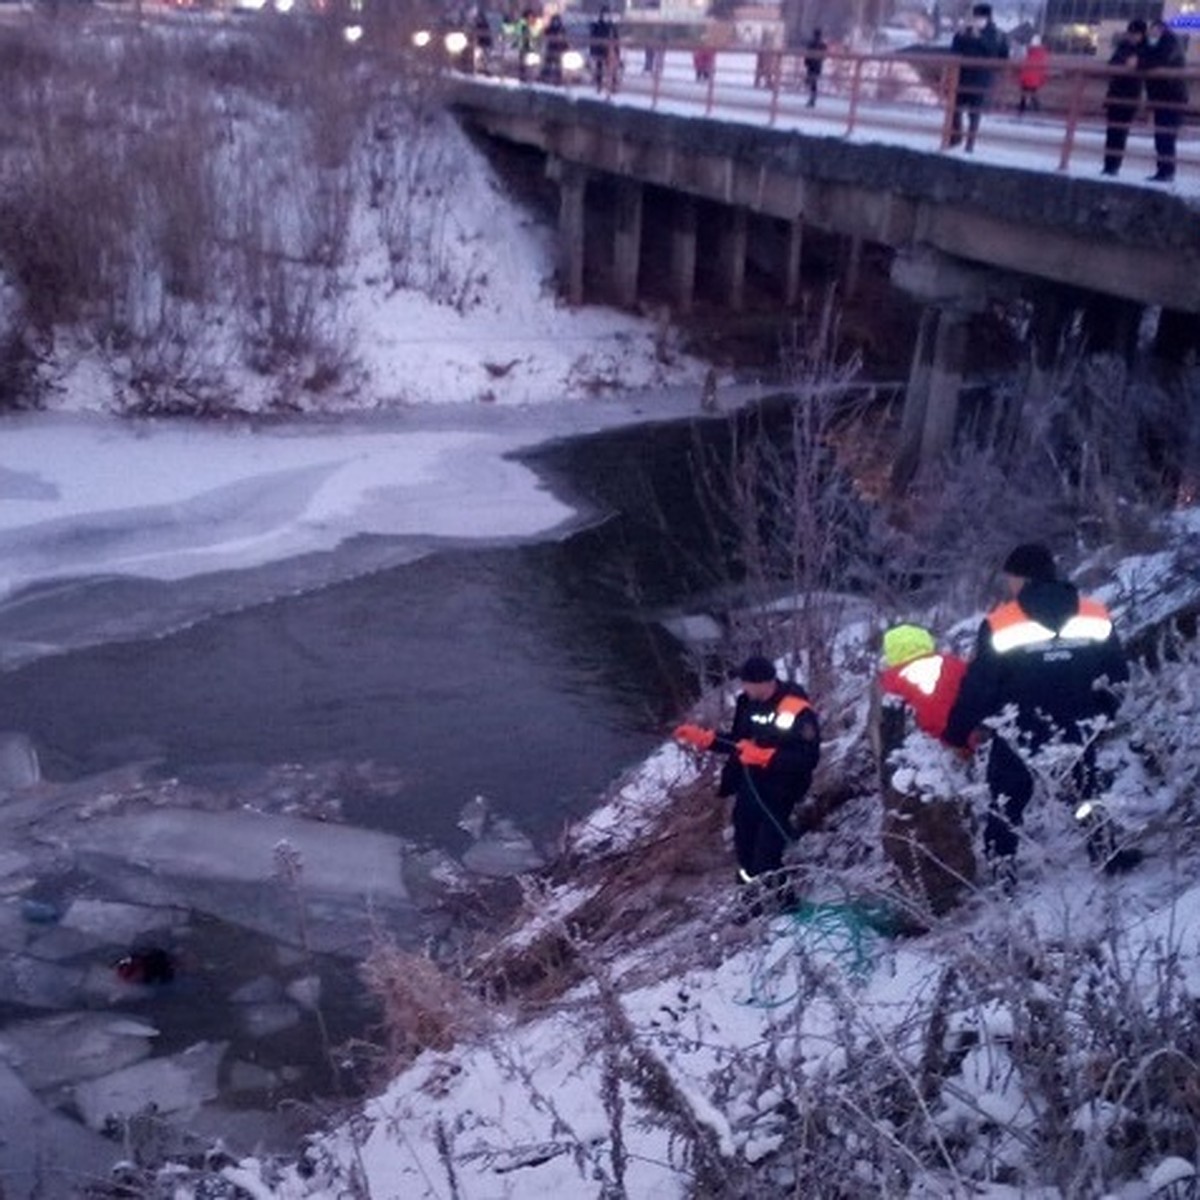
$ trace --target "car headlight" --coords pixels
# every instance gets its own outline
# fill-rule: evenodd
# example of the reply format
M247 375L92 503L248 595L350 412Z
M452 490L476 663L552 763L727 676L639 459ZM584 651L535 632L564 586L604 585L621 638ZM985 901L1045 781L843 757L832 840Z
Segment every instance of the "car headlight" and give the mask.
M562 66L565 71L575 72L576 71L582 71L584 67L584 59L582 54L576 50L567 50L562 57Z
M428 46L431 40L431 33L427 30L418 30L412 36L412 43L415 48L422 49Z
M452 55L456 56L462 53L466 48L468 44L468 39L466 34L460 31L452 31L445 36L444 41L444 45L447 52Z

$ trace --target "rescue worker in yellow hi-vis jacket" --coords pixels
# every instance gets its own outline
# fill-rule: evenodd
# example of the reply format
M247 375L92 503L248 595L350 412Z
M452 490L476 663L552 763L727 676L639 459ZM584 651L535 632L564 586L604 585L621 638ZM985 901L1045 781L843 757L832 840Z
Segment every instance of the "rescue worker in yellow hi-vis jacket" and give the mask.
M806 795L820 756L820 722L803 688L778 679L771 660L753 655L739 670L741 687L729 731L716 731L692 724L680 725L674 732L675 739L701 750L714 750L729 755L720 779L719 795L734 796L733 829L739 881L752 885L782 868L784 851L789 841L803 832L792 825L793 810ZM782 884L778 877L768 884Z
M1099 719L1114 717L1120 702L1119 686L1129 678L1126 659L1107 608L1099 601L1081 596L1072 584L1058 578L1053 554L1041 543L1017 546L1002 567L1009 598L988 613L979 631L975 650L942 736L952 745L965 746L987 718L999 716L1009 705L1015 709L1016 736L992 737L986 778L993 798L984 831L985 852L999 873L1011 881L1019 828L1035 785L1029 765L1046 745L1055 740L1081 747L1069 778L1061 784L1079 820L1089 831L1088 852L1109 871L1128 869L1141 859L1138 851L1112 849L1110 822L1095 819L1100 812L1094 734Z

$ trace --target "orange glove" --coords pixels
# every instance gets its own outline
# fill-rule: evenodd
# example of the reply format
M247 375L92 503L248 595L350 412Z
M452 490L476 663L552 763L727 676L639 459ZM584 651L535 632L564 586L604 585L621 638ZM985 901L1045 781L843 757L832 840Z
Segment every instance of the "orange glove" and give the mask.
M751 739L742 739L737 744L738 761L743 765L749 767L767 767L777 751L773 748L761 747Z
M682 724L675 729L673 733L675 740L688 744L699 750L708 750L712 745L716 736L714 731L695 724Z

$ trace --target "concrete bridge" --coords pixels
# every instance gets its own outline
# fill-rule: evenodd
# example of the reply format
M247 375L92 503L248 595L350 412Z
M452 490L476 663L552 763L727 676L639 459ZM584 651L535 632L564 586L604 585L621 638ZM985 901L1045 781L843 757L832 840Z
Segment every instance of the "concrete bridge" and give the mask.
M799 301L805 229L843 235L853 249L874 242L892 251L892 281L924 306L907 392L902 455L912 469L948 448L953 434L970 318L993 298L1026 297L1034 311L1029 390L1043 386L1066 321L1087 297L1111 297L1132 338L1143 306L1157 307L1183 327L1200 325L1200 204L1177 193L1098 178L1079 178L1058 171L1021 168L900 145L822 136L707 117L648 111L604 98L464 79L453 81L453 105L464 121L479 132L544 154L546 173L558 183L560 283L569 301L577 304L603 284L604 299L630 307L646 294L662 295L681 314L693 308L701 278L718 301L735 312L746 304L747 263L772 282L778 304L788 308ZM646 237L651 219L660 236Z

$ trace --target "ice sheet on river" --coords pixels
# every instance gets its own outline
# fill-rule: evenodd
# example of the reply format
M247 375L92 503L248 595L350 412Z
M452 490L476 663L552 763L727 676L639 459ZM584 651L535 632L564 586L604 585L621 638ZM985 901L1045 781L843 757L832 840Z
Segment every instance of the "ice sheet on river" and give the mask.
M70 829L66 842L82 864L102 877L129 901L142 904L183 904L294 945L307 941L307 949L358 954L368 942L372 915L412 909L403 873L406 842L387 834L299 818L242 812L213 813L172 808L94 819Z
M145 1021L114 1013L84 1011L15 1023L0 1029L0 1059L17 1069L28 1086L39 1091L62 1084L98 1076L128 1067L150 1055L158 1029Z
M422 430L377 422L301 423L252 429L215 424L118 422L58 415L8 420L0 447L0 558L7 591L39 580L116 573L174 580L205 572L248 567L334 546L351 537L366 534L485 538L530 536L558 525L572 512L545 489L530 469L505 457L529 436L488 430Z
M45 1108L7 1065L0 1063L0 1172L5 1200L62 1200L79 1196L85 1183L108 1177L117 1147L74 1122Z

